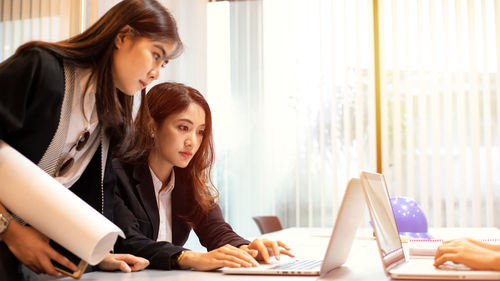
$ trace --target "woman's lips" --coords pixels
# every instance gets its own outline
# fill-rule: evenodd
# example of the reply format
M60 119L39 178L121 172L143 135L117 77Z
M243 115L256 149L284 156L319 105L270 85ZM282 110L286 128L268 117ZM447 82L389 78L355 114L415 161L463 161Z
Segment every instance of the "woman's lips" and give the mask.
M181 155L186 158L190 158L192 155L192 153L190 152L180 152Z

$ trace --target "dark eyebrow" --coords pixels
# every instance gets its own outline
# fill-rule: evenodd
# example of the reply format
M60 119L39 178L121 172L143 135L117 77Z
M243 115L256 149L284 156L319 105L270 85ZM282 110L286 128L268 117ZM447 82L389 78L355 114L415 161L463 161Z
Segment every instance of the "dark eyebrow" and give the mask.
M178 121L182 121L190 123L191 125L195 125L194 124L191 120L187 119L183 118L185 119L178 119ZM201 126L206 127L206 124L200 124L202 125L198 125Z
M178 121L182 121L187 122L193 125L193 122L191 120L187 119L178 119Z
M169 61L168 60L165 49L160 45L158 44L154 44L154 46L160 49L162 53L163 57L165 61Z

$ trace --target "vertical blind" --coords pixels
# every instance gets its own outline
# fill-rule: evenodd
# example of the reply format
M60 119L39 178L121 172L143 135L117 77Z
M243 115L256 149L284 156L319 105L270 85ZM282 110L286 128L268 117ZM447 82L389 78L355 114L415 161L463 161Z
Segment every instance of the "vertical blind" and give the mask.
M277 1L240 1L208 4L208 14L219 21L219 29L208 29L209 35L223 29L227 37L209 42L208 97L216 115L214 121L217 152L217 181L226 216L232 224L244 231L251 231L252 223L249 217L257 215L277 215L285 226L331 226L348 178L357 176L362 169L375 171L377 167L375 111L378 105L381 113L380 138L382 172L386 175L391 196L408 196L418 202L427 216L430 226L499 226L500 180L498 173L500 156L500 76L499 72L500 12L498 0L377 0L379 19L377 29L379 36L380 105L375 103L373 17L374 0L299 0ZM221 65L226 66L223 72L218 71Z
M55 41L63 40L81 31L82 21L82 8L86 1L76 0L0 0L0 38L1 42L0 57L2 61L12 55L21 44L32 40Z
M257 215L278 215L285 226L332 226L349 177L359 176L359 170L376 170L375 122L374 118L373 47L371 1L306 1L276 0L272 1L241 1L208 3L208 100L213 110L216 151L216 184L219 189L225 216L240 233L256 233L251 217Z
M500 154L499 126L500 110L499 49L500 30L498 1L490 0L473 1L465 0L407 0L403 1L383 1L380 9L381 19L381 35L382 101L381 107L384 118L382 122L383 170L392 186L391 194L400 194L415 198L420 203L432 226L500 226L499 208L500 180L498 174Z

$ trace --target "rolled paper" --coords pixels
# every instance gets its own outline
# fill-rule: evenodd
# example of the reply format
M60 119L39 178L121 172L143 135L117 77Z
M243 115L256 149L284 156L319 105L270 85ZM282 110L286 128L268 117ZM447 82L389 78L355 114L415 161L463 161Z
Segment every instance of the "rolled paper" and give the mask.
M8 209L27 223L77 256L92 265L99 264L112 249L118 235L124 238L125 236L122 230L72 192L65 187L20 153L6 143L0 140L0 202Z

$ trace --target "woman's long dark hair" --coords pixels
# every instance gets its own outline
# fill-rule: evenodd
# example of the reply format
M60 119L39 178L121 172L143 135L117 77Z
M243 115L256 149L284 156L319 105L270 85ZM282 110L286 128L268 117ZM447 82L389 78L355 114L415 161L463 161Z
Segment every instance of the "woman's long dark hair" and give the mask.
M211 179L211 171L214 161L214 148L212 132L212 118L210 108L206 100L200 92L195 89L179 83L161 83L150 89L143 103L145 106L140 108L135 123L137 129L134 158L129 160L147 161L148 154L154 146L154 139L150 136L154 126L160 127L164 120L171 115L186 110L191 103L196 103L205 111L205 126L203 138L199 148L186 168L178 169L180 178L188 182L194 196L194 198L202 212L198 212L197 208L187 215L190 222L195 223L205 215L213 207L218 196L217 190L214 186Z
M63 41L53 43L38 41L29 42L19 47L14 57L28 48L37 46L48 49L70 62L80 67L92 69L89 81L96 80L96 106L100 123L105 129L107 133L117 145L114 152L117 156L127 152L133 144L134 136L134 130L132 113L133 97L123 94L116 88L113 80L112 65L115 38L126 25L130 26L133 34L136 38L145 37L152 40L174 45L174 49L167 59L175 58L182 52L183 46L179 37L175 20L166 8L155 0L123 0L112 8L94 24L82 33ZM144 98L145 90L141 94Z

